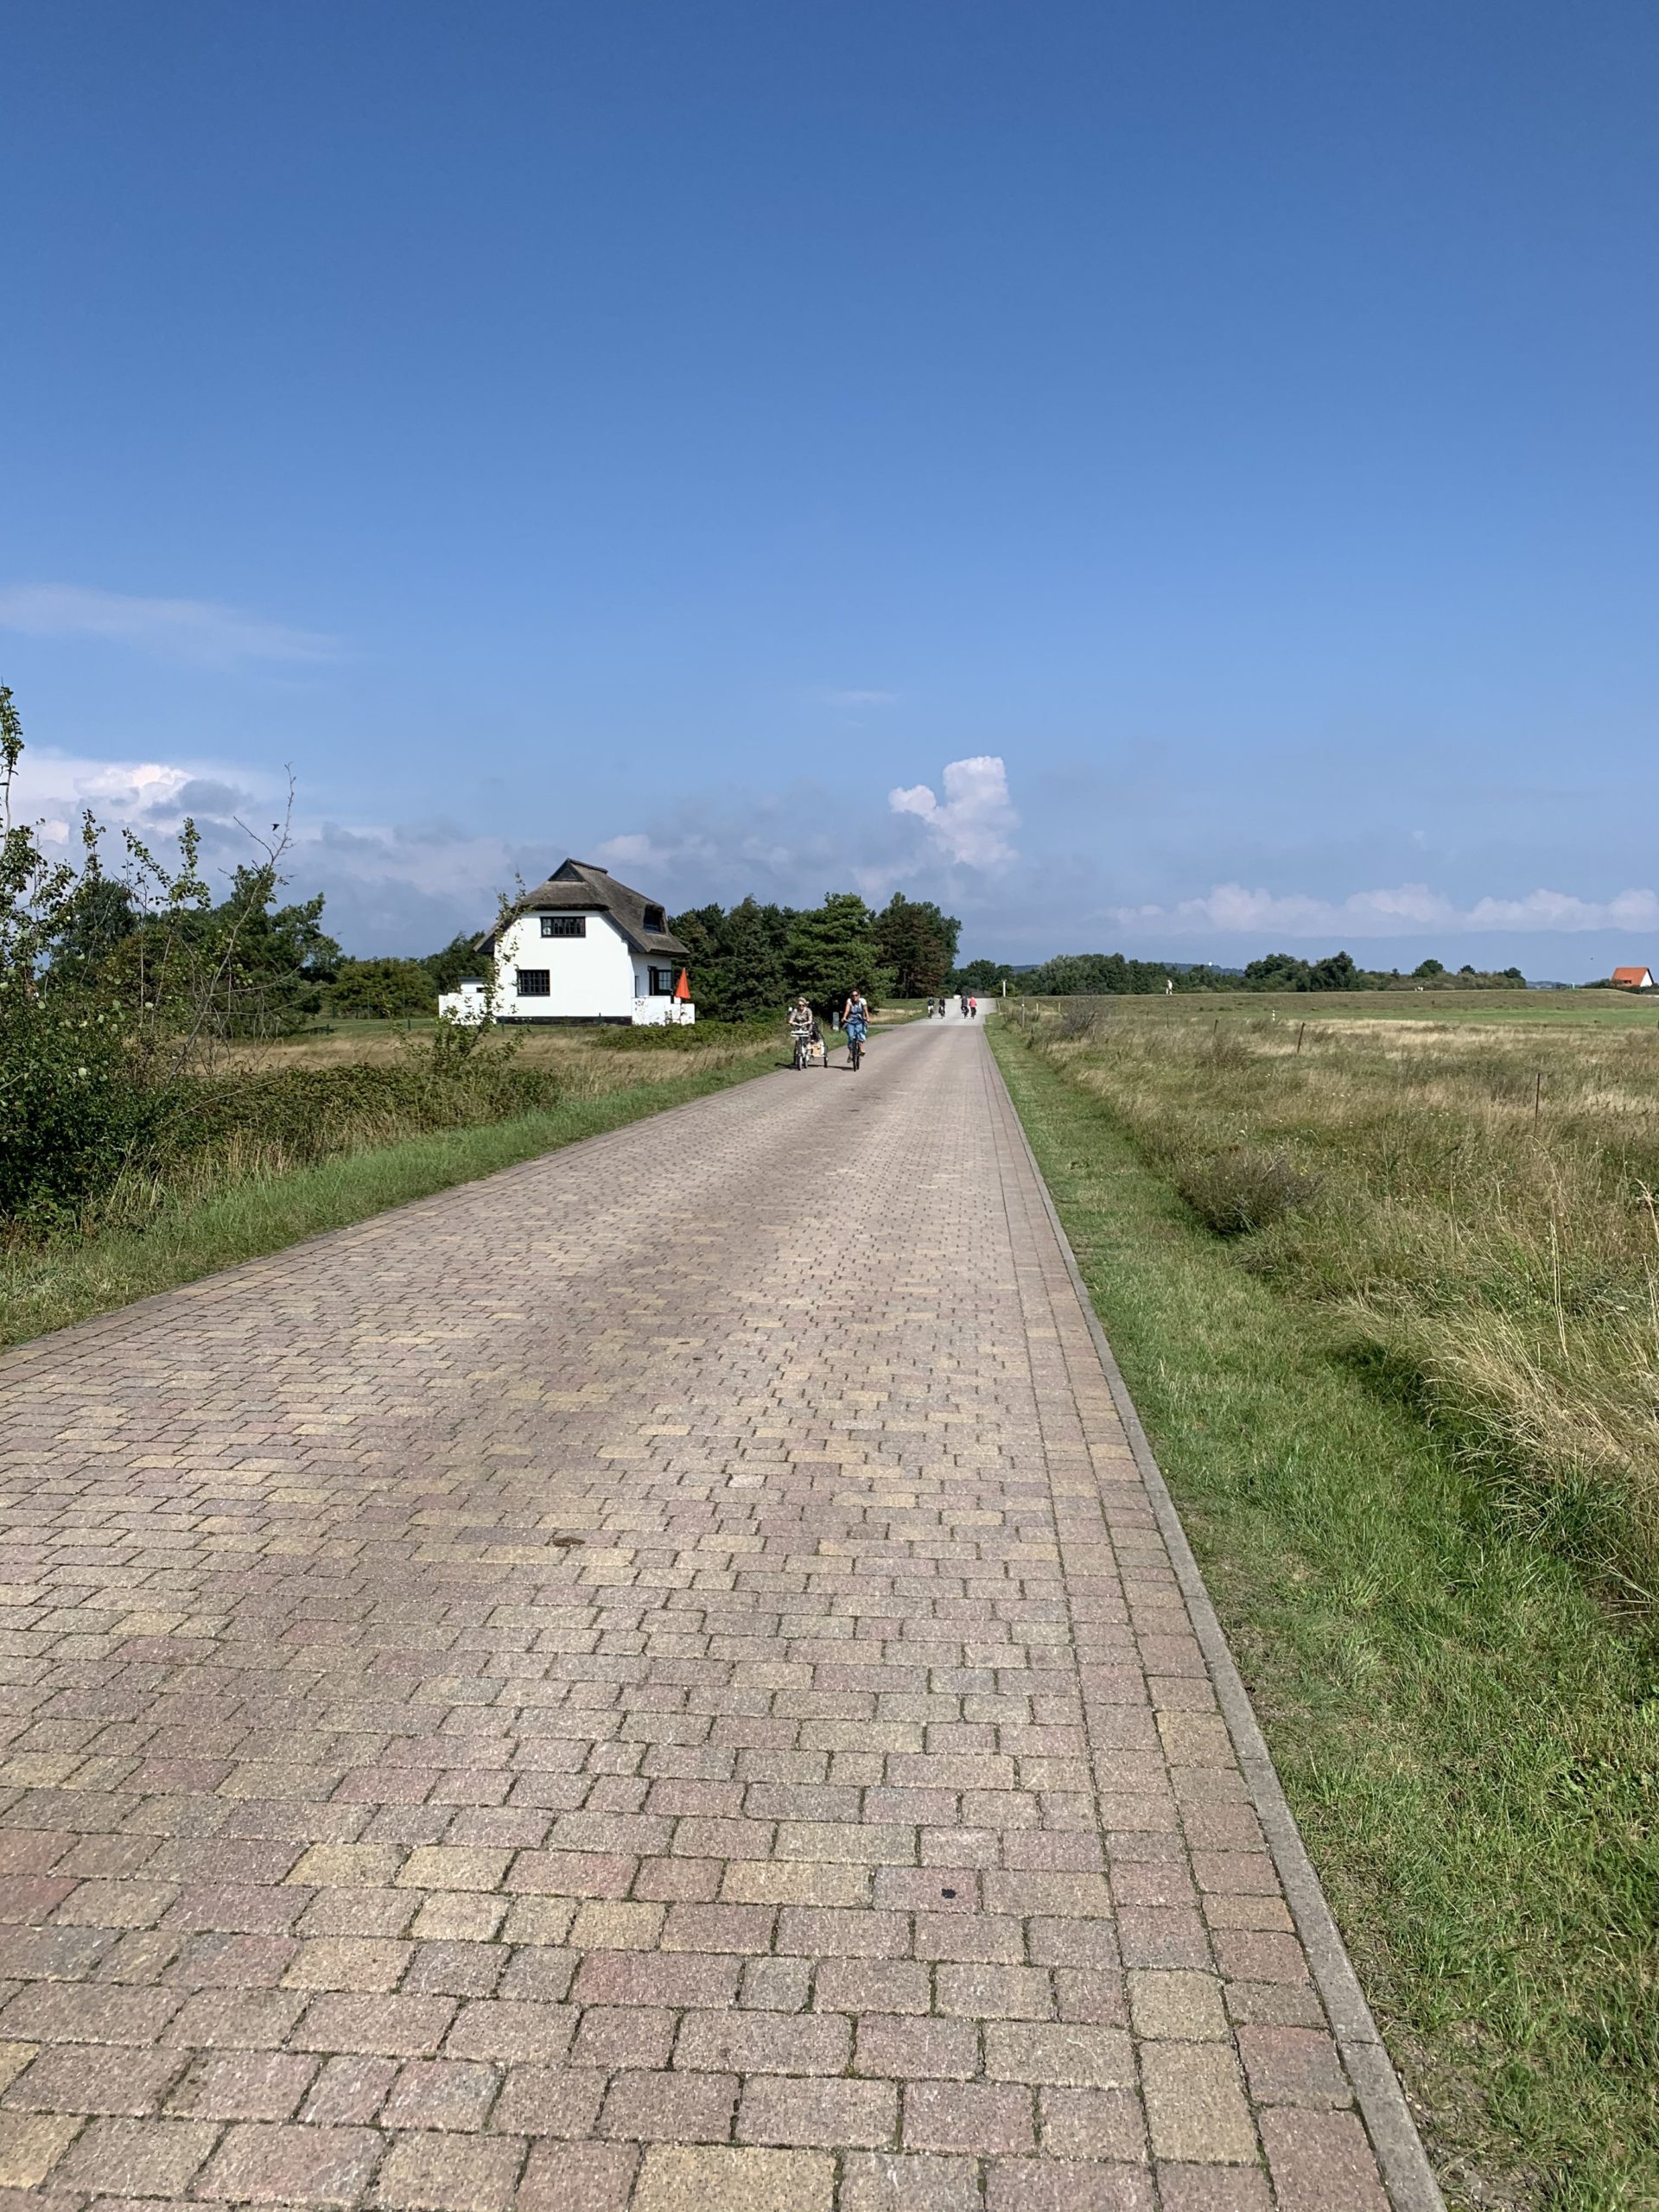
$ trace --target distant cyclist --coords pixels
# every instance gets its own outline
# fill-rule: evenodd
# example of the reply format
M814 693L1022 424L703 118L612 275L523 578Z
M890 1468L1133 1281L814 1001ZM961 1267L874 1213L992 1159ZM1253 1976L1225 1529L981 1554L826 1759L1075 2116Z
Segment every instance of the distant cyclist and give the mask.
M868 1032L868 1007L863 995L855 986L848 999L842 1011L841 1026L848 1039L850 1065L856 1070L860 1063L863 1046Z
M788 1019L793 1048L793 1065L798 1069L806 1065L816 1026L812 1010L805 996L802 994L789 1009Z

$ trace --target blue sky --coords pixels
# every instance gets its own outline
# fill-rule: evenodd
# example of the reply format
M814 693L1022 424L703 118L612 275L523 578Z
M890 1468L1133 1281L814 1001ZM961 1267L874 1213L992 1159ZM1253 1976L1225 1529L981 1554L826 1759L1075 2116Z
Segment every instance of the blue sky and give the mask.
M282 7L14 0L0 36L0 199L7 341L0 367L0 669L26 715L36 810L63 822L80 799L162 828L188 804L217 826L297 776L296 887L321 889L349 950L425 950L491 914L495 887L576 853L680 903L899 887L963 914L965 950L1021 959L1084 948L1235 960L1282 945L1409 966L1425 953L1576 979L1659 954L1659 858L1654 852L1658 14L1645 4L1110 5L1108 0L632 0L631 5L284 0Z

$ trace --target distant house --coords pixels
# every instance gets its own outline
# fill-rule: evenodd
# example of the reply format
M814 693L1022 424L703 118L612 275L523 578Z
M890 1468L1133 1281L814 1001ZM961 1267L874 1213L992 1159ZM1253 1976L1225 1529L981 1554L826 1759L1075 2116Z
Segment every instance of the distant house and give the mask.
M1615 986L1630 989L1643 990L1655 988L1653 973L1647 966L1622 966L1613 969L1611 981Z
M595 1023L645 1025L694 1022L696 1011L683 979L690 954L669 931L663 906L620 882L602 868L568 859L517 906L507 922L475 940L479 974L439 998L440 1013L464 1021L482 1019L493 968L495 1019L509 1024Z

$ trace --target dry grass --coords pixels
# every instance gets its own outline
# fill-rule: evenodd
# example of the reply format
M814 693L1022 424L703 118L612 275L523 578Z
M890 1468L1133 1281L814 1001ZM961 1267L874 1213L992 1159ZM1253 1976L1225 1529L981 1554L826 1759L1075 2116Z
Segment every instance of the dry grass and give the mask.
M432 1034L434 1024L406 1033L399 1024L364 1022L330 1034L302 1035L293 1039L232 1045L225 1048L221 1063L228 1069L264 1072L281 1068L395 1065ZM615 1044L604 1042L604 1031L529 1028L512 1037L514 1063L531 1069L554 1069L575 1085L589 1079L597 1090L610 1088L618 1079L619 1058ZM627 1082L660 1082L713 1066L732 1065L734 1055L753 1048L723 1039L714 1044L660 1048L626 1056Z
M1060 1072L1103 1101L1147 1162L1177 1188L1202 1196L1219 1181L1270 1179L1304 1195L1259 1224L1215 1215L1252 1271L1316 1313L1351 1359L1416 1400L1443 1427L1522 1525L1604 1573L1633 1602L1651 1602L1659 1585L1659 1029L1325 1019L1300 1034L1294 1017L1124 1010L1120 1001L1084 1025L1076 1007L1034 1019L1033 1040Z

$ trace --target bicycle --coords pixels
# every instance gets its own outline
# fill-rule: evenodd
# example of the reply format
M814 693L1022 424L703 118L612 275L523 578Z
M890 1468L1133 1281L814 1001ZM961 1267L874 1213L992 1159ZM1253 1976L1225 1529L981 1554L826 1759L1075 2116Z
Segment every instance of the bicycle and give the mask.
M804 1032L797 1031L794 1035L792 1065L795 1071L799 1071L810 1065L811 1044L810 1034Z
M861 1027L855 1027L848 1032L850 1068L853 1071L857 1072L861 1065L864 1039L864 1033Z

